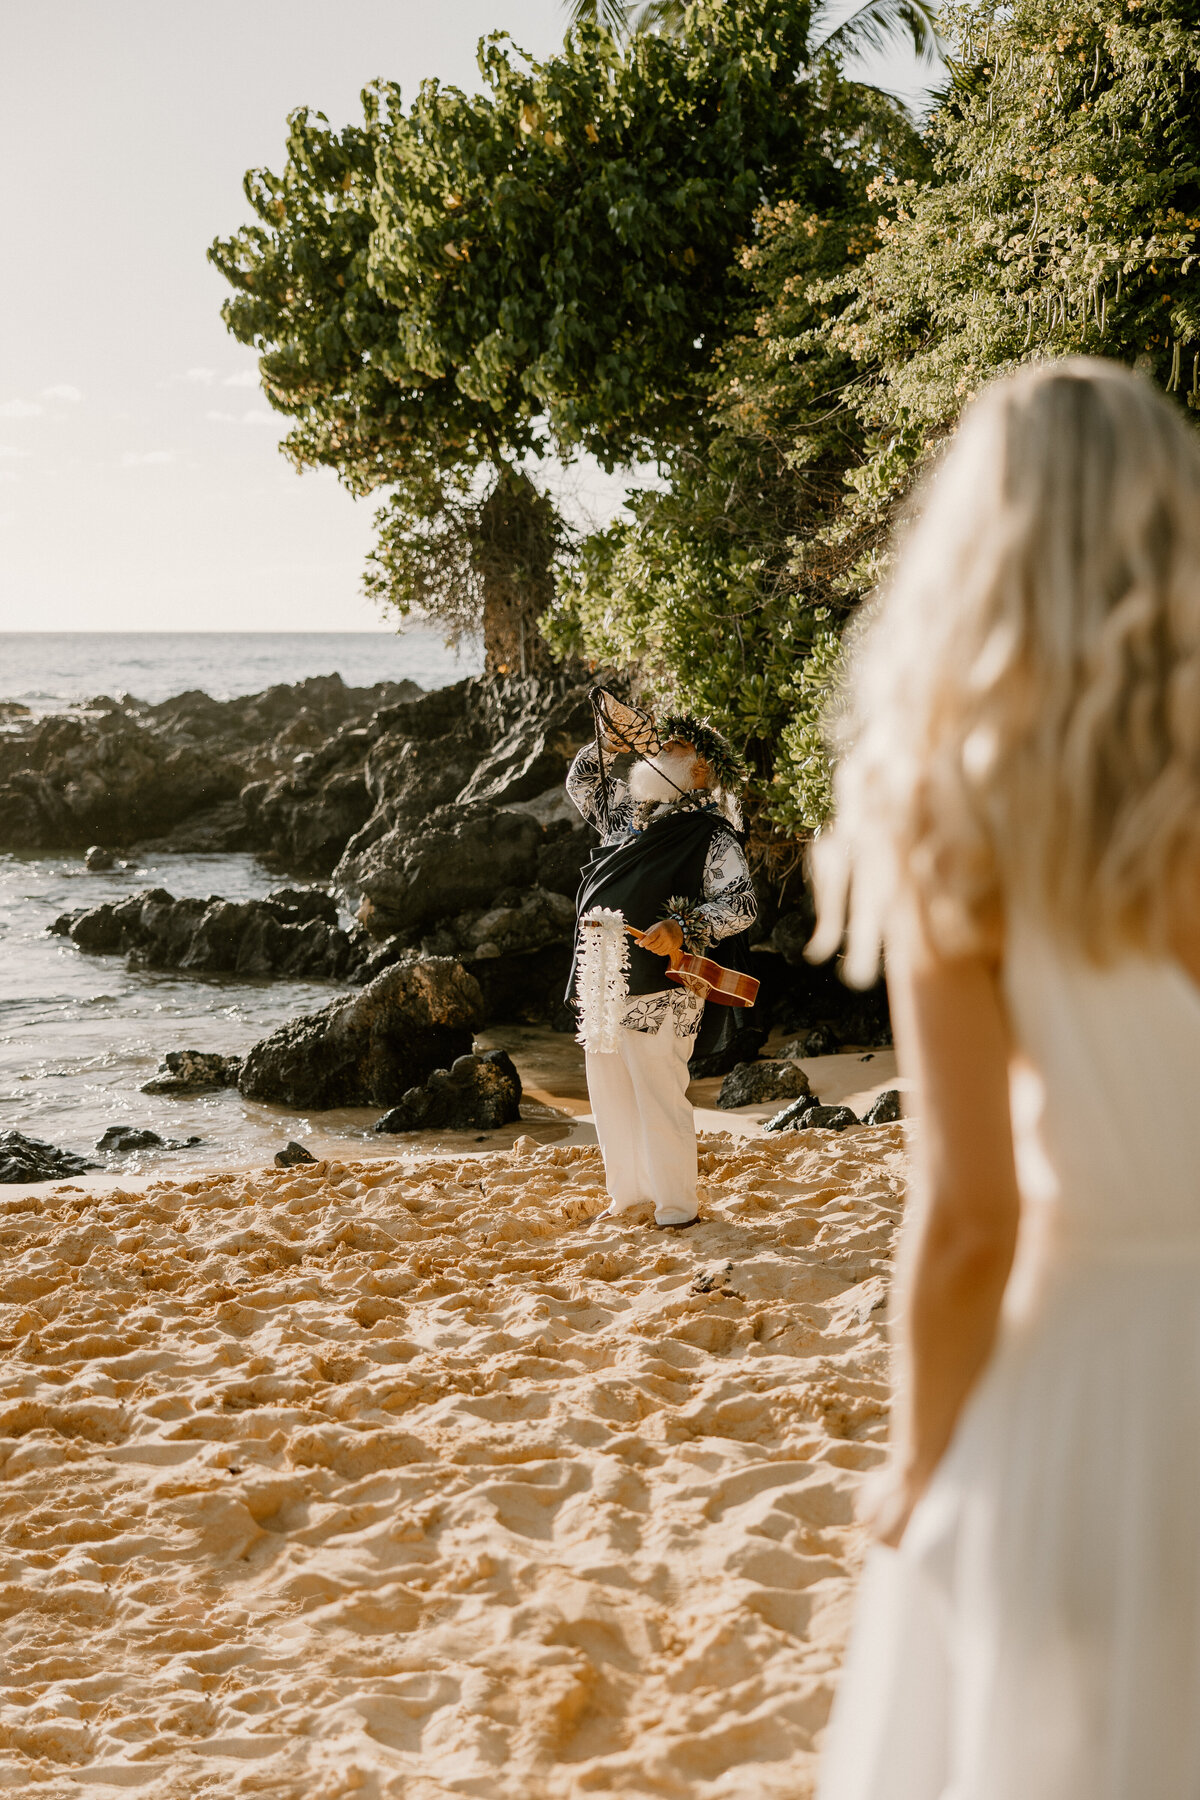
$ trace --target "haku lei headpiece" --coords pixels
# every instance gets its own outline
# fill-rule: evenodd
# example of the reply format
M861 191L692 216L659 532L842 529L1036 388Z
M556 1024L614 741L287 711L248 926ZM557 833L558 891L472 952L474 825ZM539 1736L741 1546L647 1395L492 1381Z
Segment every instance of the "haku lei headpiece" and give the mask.
M674 737L688 742L712 770L716 785L727 790L735 789L746 780L746 772L741 760L726 737L707 721L690 714L669 714L661 722L660 735L664 744Z

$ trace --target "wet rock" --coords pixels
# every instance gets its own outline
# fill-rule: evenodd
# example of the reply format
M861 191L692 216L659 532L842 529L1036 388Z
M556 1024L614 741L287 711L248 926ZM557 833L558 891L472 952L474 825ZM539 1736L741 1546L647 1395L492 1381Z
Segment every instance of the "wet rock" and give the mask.
M902 1118L900 1091L890 1088L878 1094L863 1116L862 1123L869 1125L887 1124L897 1122Z
M841 1105L823 1105L813 1096L802 1098L783 1110L766 1123L763 1129L774 1132L815 1129L828 1129L840 1132L861 1122L852 1110Z
M461 804L486 801L498 806L531 799L564 782L572 757L593 728L585 689L580 686L563 695L543 717L520 717L479 763L468 783L458 797Z
M810 1085L803 1071L788 1061L771 1060L739 1063L725 1078L717 1099L717 1107L729 1109L749 1104L761 1104L812 1096Z
M112 870L118 863L117 853L111 849L100 845L92 845L85 852L84 860L86 868L93 872L102 872Z
M486 1023L548 1024L551 1028L574 1033L579 1027L573 1010L566 1007L563 1000L571 962L571 945L567 943L548 946L532 953L462 960L480 986Z
M242 1066L242 1058L192 1050L182 1050L166 1054L155 1076L141 1087L144 1093L181 1097L220 1089L237 1085Z
M57 917L51 925L47 927L48 934L69 937L72 929L76 922L85 916L87 912L94 909L82 908L76 908Z
M536 879L538 853L545 833L536 820L524 813L498 809L486 803L438 808L415 834L404 827L384 836L359 859L358 884L366 902L359 915L371 935L379 939L424 928L461 912L490 905L498 889L531 887Z
M219 753L202 754L189 746L171 744L143 725L120 714L94 720L55 718L39 721L21 740L28 753L25 764L0 779L0 844L9 849L73 848L93 844L124 844L169 828L181 816L235 797L243 779L237 767ZM11 756L16 740L5 739L3 747Z
M836 1053L838 1046L837 1040L832 1031L826 1025L818 1025L798 1034L794 1039L780 1047L777 1055L786 1059L800 1059L820 1057Z
M83 1157L57 1148L43 1140L12 1130L0 1133L0 1183L9 1184L55 1180L80 1174L97 1166Z
M107 1129L94 1147L102 1153L128 1153L151 1148L169 1150L194 1147L204 1141L198 1136L191 1136L184 1140L164 1139L152 1130L120 1126L115 1126Z
M352 996L288 1023L253 1047L246 1058L238 1084L246 1098L311 1109L364 1105L394 1106L410 1088L423 1082L433 1070L470 1051L473 1032L482 1024L483 1008L479 985L457 960L433 958L393 965Z
M301 1143L291 1139L280 1152L276 1153L273 1160L276 1166L283 1168L308 1164L315 1164L318 1160Z
M59 917L50 930L69 937L81 949L94 954L128 954L142 966L248 977L283 975L299 979L339 979L349 974L367 947L362 933L348 933L339 926L336 904L328 893L318 889L279 888L262 900L232 902L218 897L177 899L164 889L146 889L119 901Z
M255 822L240 804L242 790L259 782L269 785L294 768L296 754L320 749L333 737L347 732L405 693L420 693L413 683L381 683L369 689L351 689L333 675L220 702L196 690L153 706L101 696L84 709L36 720L0 735L0 848L42 850L124 846L150 840L170 849L195 843L207 849L248 849ZM364 745L341 744L333 757L336 773L360 782ZM371 808L363 786L353 820L344 807L337 822L352 831ZM322 797L304 794L308 830L314 832ZM330 853L329 868L344 844L345 836Z
M505 1050L497 1050L480 1054L468 1054L457 1058L449 1069L435 1069L422 1086L411 1088L396 1106L375 1124L376 1132L395 1133L425 1129L459 1129L488 1130L519 1121L522 1088L518 1072Z
M570 946L575 930L575 905L565 895L535 887L524 893L502 893L502 903L478 912L462 913L442 924L434 934L421 940L421 950L427 954L458 955L464 959L483 960L530 952L555 944Z
M556 821L545 827L545 840L537 850L536 879L538 886L574 899L580 884L582 867L599 841L599 835L587 825L573 825L566 821Z
M140 856L155 856L163 854L225 854L248 851L256 848L256 836L253 823L239 797L193 814L163 836L137 842L136 849Z

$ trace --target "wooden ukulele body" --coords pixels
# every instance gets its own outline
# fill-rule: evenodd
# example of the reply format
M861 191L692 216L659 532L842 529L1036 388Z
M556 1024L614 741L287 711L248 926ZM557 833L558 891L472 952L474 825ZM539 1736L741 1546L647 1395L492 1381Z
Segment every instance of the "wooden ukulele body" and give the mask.
M746 1009L754 1004L760 986L758 979L730 969L702 955L681 952L670 959L667 979L683 987L702 1001Z
M671 954L668 960L667 979L683 987L703 1002L746 1008L754 1005L760 984L758 979L727 968L708 957L680 950ZM645 933L627 925L626 929L630 936L640 941Z

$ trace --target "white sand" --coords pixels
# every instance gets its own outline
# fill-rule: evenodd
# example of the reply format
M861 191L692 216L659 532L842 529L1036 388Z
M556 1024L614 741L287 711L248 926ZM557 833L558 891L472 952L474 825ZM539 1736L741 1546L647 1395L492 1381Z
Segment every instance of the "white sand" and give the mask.
M3 1389L0 1411L3 1650L0 1789L45 1797L135 1791L154 1800L213 1795L561 1800L594 1794L730 1800L801 1800L808 1795L861 1544L851 1513L859 1473L880 1461L886 1374L881 1305L903 1174L902 1126L765 1139L703 1138L704 1223L683 1234L589 1222L603 1204L598 1153L587 1145L522 1142L499 1154L230 1173L133 1190L56 1187L0 1199Z

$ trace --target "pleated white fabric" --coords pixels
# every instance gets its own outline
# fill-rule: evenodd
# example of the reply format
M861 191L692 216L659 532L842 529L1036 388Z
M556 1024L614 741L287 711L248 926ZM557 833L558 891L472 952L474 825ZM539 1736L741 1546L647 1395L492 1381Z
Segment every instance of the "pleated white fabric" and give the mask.
M697 1212L697 1151L694 1115L687 1095L692 1037L676 1034L674 1014L668 1010L656 1031L646 1032L620 1027L615 1053L585 1055L587 1083L604 1164L607 1190L614 1210L621 1213L649 1200L653 1203L658 1224L677 1224L692 1220Z
M997 1348L899 1548L871 1553L823 1763L819 1800L1196 1800L1200 1793L1200 992L1175 965L1135 959L1098 971L1055 944L1029 920L1013 921L1004 984L1022 1062L1013 1073L1013 1116L1022 1194L1022 1234Z

